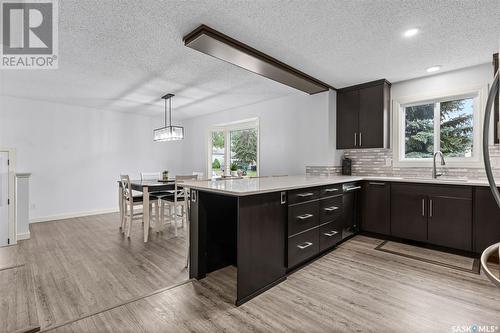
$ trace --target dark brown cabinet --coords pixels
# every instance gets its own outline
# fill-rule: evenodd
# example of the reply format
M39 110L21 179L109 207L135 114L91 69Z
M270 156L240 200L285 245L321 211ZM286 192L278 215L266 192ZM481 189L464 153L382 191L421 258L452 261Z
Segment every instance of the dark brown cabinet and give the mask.
M420 241L456 249L472 251L472 191L470 187L405 184L393 184L391 190L391 235L411 240Z
M427 204L425 186L413 184L392 184L391 189L391 235L394 236L417 241L427 241L427 223L426 206Z
M289 191L287 195L288 201L288 220L287 265L288 269L292 269L296 266L316 256L321 252L332 248L344 238L347 231L352 232L356 230L356 218L357 214L356 199L356 191L343 194L343 184L334 184L325 186ZM346 225L346 221L350 221L349 226Z
M339 91L337 94L337 149L348 149L357 147L358 118L359 112L359 90L352 90L343 92Z
M500 241L500 209L497 205L488 187L475 187L474 206L474 213L473 246L474 252L480 253L489 246L494 244Z
M361 230L385 235L390 235L390 183L387 182L369 181L364 183L362 197Z
M337 149L370 148L387 148L389 145L389 126L390 92L390 83L385 80L379 80L360 85L344 88L337 91Z
M443 187L433 187L429 189L427 217L428 215L428 242L432 244L468 251L472 251L472 190L468 187Z

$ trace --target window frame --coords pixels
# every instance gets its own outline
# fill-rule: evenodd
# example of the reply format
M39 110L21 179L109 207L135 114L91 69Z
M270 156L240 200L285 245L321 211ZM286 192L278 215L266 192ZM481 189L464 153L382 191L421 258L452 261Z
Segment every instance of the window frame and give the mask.
M401 98L393 101L393 130L391 134L393 137L393 165L396 167L423 167L432 166L432 158L408 158L404 157L405 151L405 108L409 106L419 105L427 103L434 104L434 139L440 131L440 114L439 103L452 100L468 98L473 98L474 107L473 114L473 146L472 157L444 157L448 166L475 167L479 168L483 166L481 133L483 124L483 120L486 91L487 87L472 87L472 88L449 92L444 92L423 96L416 96ZM434 152L440 149L440 139L434 145Z
M212 142L212 133L215 131L219 131L224 132L224 151L225 169L223 175L226 176L230 176L230 169L227 163L230 162L231 157L230 144L230 131L250 129L255 129L257 132L257 161L256 159L257 168L256 175L260 176L260 127L259 118L251 118L232 122L213 125L209 127L206 137L207 139L207 151L206 158L207 164L206 169L208 178L212 178L212 153L213 149Z

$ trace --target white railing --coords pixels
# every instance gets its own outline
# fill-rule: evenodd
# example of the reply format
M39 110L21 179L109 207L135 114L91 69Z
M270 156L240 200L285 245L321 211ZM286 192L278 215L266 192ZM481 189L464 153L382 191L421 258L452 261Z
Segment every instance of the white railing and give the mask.
M487 264L488 260L490 256L497 252L500 257L500 243L497 243L490 246L484 250L481 256L481 266L483 271L486 275L496 286L500 287L500 271L498 276L495 276L495 275L489 268Z

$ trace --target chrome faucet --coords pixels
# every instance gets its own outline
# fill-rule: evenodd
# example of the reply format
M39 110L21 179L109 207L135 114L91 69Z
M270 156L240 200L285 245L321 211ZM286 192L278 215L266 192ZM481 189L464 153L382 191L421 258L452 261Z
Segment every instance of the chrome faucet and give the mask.
M445 162L443 153L440 151L436 151L433 156L433 169L432 176L435 180L438 176L440 176L443 174L441 173L437 173L436 166L436 159L437 155L440 155L441 159L441 164L443 167L446 163Z

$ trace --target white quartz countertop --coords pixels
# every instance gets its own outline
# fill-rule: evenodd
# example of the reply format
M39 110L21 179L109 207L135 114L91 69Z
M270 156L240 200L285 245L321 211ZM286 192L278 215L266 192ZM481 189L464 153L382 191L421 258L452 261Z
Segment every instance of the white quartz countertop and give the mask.
M184 186L194 189L236 196L240 196L271 192L297 189L318 186L358 181L381 181L448 185L477 186L490 186L486 180L474 180L460 179L440 178L436 179L428 178L415 178L380 176L382 177L370 176L312 176L300 175L298 176L268 177L221 180L210 180L188 181L183 182Z
M338 176L311 176L301 175L299 176L267 177L239 179L184 181L183 185L190 188L204 191L236 196L242 196L263 193L290 190L318 186L366 180L369 181L381 181L449 185L478 186L488 186L488 182L484 180L449 179L443 178L434 179L430 178L381 177Z
M219 180L211 180L187 181L183 182L184 186L194 189L231 195L242 196L263 193L280 191L304 188L318 186L362 180L362 177L348 176L333 176L329 177L309 176L302 175L300 176L291 176L269 177Z

